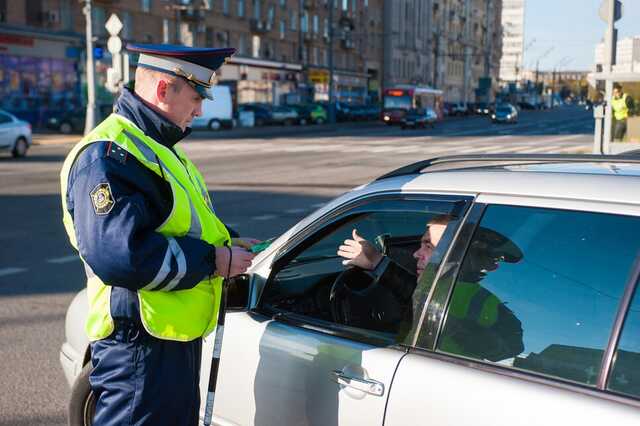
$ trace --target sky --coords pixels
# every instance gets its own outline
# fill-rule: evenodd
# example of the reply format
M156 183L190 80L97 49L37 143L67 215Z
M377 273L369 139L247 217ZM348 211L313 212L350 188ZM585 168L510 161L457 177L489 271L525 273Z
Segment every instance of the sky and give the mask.
M525 40L524 69L535 69L536 61L540 59L539 64L540 70L551 70L555 67L566 70L591 70L593 66L595 45L602 41L607 27L605 22L598 16L598 11L603 0L525 0ZM640 0L622 0L623 6L623 16L616 24L619 39L632 36L640 36ZM543 56L553 46L553 51Z

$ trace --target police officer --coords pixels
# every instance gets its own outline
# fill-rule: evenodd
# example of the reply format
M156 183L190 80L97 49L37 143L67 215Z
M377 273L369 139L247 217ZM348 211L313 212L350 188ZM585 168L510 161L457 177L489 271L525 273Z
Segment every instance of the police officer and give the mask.
M176 144L190 133L189 126L194 116L200 116L203 98L211 98L209 90L214 82L215 72L235 50L231 48L205 49L165 45L128 45L128 51L140 54L135 77L135 89L124 89L115 106L115 111L77 144L68 155L61 172L61 188L64 224L72 245L77 249L85 265L89 308L86 330L90 340L93 369L89 381L97 400L94 425L197 425L199 412L199 375L202 338L215 328L223 278L243 273L250 265L253 255L243 248L257 241L234 239L216 214L202 175Z
M613 95L611 103L613 114L613 141L621 141L624 139L627 129L627 119L629 115L629 112L633 110L633 99L628 94L624 93L622 87L619 83L615 83L613 89Z

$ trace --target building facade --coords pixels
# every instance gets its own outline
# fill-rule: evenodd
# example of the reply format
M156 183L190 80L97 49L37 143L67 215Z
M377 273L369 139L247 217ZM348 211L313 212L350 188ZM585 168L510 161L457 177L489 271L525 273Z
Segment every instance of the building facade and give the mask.
M503 0L502 11L502 24L503 32L502 55L499 74L501 82L515 82L519 80L521 71L524 51L524 22L525 0Z
M330 67L332 61L335 98L339 101L359 104L379 101L382 88L400 84L428 85L443 90L445 102L474 101L480 86L497 78L497 66L500 56L500 15L502 0L120 0L92 0L92 26L98 103L111 103L113 95L106 90L107 70L113 62L107 48L108 33L104 23L115 13L124 25L119 35L123 42L165 43L216 47L233 46L239 51L218 74L218 83L229 86L236 104L245 102L290 103L328 100ZM20 114L36 125L44 123L48 112L82 106L85 91L85 17L79 0L0 0L0 106ZM131 56L129 62L133 70L136 58Z
M612 70L615 72L640 72L640 36L635 36L622 39L617 41L616 46L616 60ZM605 56L605 48L604 43L599 43L595 49L595 58L593 71L600 72L604 70Z
M402 84L422 85L442 89L445 102L474 102L480 97L487 97L493 86L492 82L496 80L501 51L501 21L502 0L399 0L384 2L384 82L386 87Z

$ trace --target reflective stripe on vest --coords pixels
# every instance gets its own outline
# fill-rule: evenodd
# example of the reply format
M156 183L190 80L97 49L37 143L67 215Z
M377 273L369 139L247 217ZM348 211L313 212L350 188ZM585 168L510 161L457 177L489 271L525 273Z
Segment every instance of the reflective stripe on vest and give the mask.
M628 108L626 102L628 96L625 92L622 97L618 98L612 98L611 103L612 108L614 113L615 120L625 120L628 116Z
M129 120L116 114L112 114L77 144L66 158L61 174L61 188L64 225L72 245L77 248L72 218L67 209L66 200L68 177L75 159L82 150L92 143L100 141L111 141L124 149L141 163L166 181L171 187L173 203L169 217L155 230L167 238L168 244L162 263L154 279L138 291L141 319L145 329L152 335L165 340L189 341L208 334L215 328L220 300L222 279L218 277L205 279L189 290L168 291L176 287L186 273L186 258L174 237L186 235L203 240L215 246L221 246L230 239L228 231L215 214L202 176L180 148L174 147L178 157L168 148L148 137ZM89 313L86 326L87 333L91 341L107 337L113 330L114 325L110 312L110 301L111 287L100 280L85 263L87 274L87 290L89 301ZM160 291L154 291L168 276L173 261L178 268L176 276Z

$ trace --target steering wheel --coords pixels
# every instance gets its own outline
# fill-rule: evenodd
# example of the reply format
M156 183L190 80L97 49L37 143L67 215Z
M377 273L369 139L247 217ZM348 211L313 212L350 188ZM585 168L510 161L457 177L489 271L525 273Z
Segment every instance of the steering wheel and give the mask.
M329 296L331 315L334 322L344 325L382 331L391 331L397 326L401 316L401 305L393 296L389 290L378 283L375 276L370 272L358 267L352 266L339 274L332 285Z

